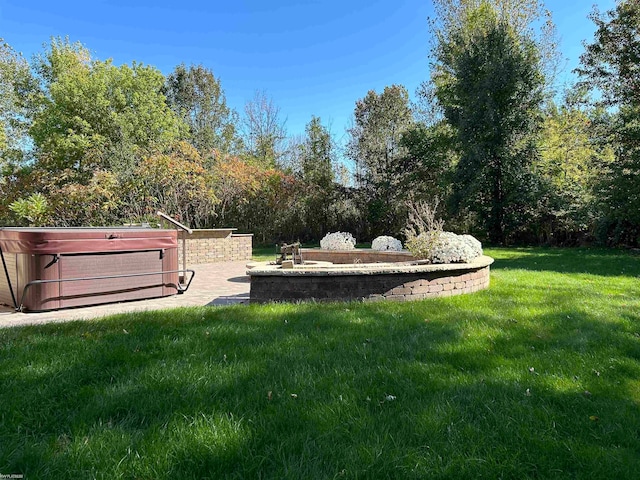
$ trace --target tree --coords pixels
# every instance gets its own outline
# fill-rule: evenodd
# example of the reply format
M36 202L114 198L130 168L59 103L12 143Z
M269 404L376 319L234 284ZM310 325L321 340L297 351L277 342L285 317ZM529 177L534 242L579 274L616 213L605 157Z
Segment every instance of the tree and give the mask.
M166 80L165 91L168 103L172 110L189 126L191 143L205 156L210 155L215 151L219 156L230 153L237 153L240 149L240 140L237 135L236 126L238 121L237 114L227 106L225 95L220 83L210 70L201 65L187 67L182 63L176 67Z
M601 192L604 196L605 211L610 227L613 241L636 244L640 243L640 211L638 207L640 200L640 77L638 73L640 68L640 3L636 0L620 0L614 9L609 11L603 16L595 9L591 17L597 28L593 43L587 44L585 52L581 57L581 65L577 70L582 80L582 84L600 93L601 97L600 103L611 110L615 119L611 126L615 159L603 180Z
M114 173L104 170L95 170L88 182L81 183L73 182L65 183L61 181L56 182L54 177L52 184L60 184L60 187L48 189L48 196L51 206L51 215L54 219L53 226L95 226L114 225L124 222L131 222L134 218L127 218L124 207L128 208L124 201L124 187Z
M542 181L544 192L539 201L543 204L540 221L539 240L545 243L565 244L587 239L593 232L599 210L597 198L601 175L608 170L613 158L613 152L610 146L597 141L597 134L601 130L600 113L598 109L584 109L584 91L578 89L567 93L563 103L559 105L551 101L545 110L545 117L540 140L540 156L534 164L534 168Z
M219 202L214 190L214 178L198 151L186 142L177 142L169 151L155 154L145 157L136 168L134 174L126 188L127 196L123 202L126 207L125 217L140 220L151 217L159 210L166 212L178 219L182 222L195 228L202 228L212 225L216 206Z
M20 165L28 154L30 140L28 136L28 130L32 115L29 99L38 88L27 61L0 38L0 168L10 164Z
M327 127L323 126L319 117L313 116L305 128L306 136L302 145L301 163L302 177L308 182L318 186L320 188L329 189L334 180L333 168L335 160L335 147L329 131Z
M455 8L457 22L444 22L446 28L436 32L438 40L433 52L434 61L432 79L435 85L435 94L444 111L445 118L454 129L461 152L456 169L452 204L455 210L472 214L488 233L491 242L501 244L530 221L534 203L535 179L531 173L531 166L536 157L536 134L539 128L544 82L538 45L529 35L522 34L520 23L512 20L518 16L501 10L487 1L476 2L460 0L456 2L442 0L437 3L443 8Z
M286 136L284 122L280 120L280 110L265 93L259 91L255 93L254 98L246 103L242 122L243 126L243 141L248 154L264 166L273 167L279 164L284 152L284 143Z
M400 182L399 189L406 198L412 197L417 201L430 201L436 198L443 199L449 196L453 169L458 160L455 133L451 126L444 120L429 125L419 122L407 130L402 136L401 145L406 149L406 154L400 161Z
M348 132L350 137L347 146L347 155L356 164L356 181L363 194L363 201L367 207L372 236L396 234L401 227L398 223L397 210L401 203L396 198L400 160L407 153L401 142L402 135L414 124L407 90L401 85L393 85L385 88L381 94L370 90L363 99L357 100L354 115L354 123Z
M556 29L551 17L551 12L545 8L544 0L435 0L434 5L436 16L430 19L430 25L432 33L433 48L437 50L438 46L447 40L453 31L467 30L469 19L484 9L489 8L493 11L498 21L508 24L516 36L527 39L537 46L541 70L547 82L551 83L555 77L561 58L558 49L558 42Z
M321 122L320 118L313 116L311 120L306 126L306 136L300 148L301 168L301 174L307 190L304 198L305 208L305 218L311 238L318 239L329 231L331 205L333 200L334 182L335 147L329 131Z
M37 69L41 78L43 94L30 131L40 157L45 167L51 170L71 169L88 179L95 168L108 168L124 174L131 174L138 158L168 147L185 134L185 126L168 107L162 92L164 77L157 69L139 64L114 66L111 61L92 60L87 50L81 44L72 44L65 40L54 39L49 47L41 57Z
M300 197L299 183L293 175L288 175L277 169L266 167L256 162L236 157L225 157L215 167L215 186L216 194L220 201L217 224L222 226L235 225L242 231L254 233L256 241L263 243L284 240L291 241L302 228L302 220L298 214L297 201Z

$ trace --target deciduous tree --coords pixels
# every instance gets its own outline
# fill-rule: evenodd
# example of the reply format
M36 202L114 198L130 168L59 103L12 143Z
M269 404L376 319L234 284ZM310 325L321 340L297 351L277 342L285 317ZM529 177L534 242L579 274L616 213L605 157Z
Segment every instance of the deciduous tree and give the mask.
M261 164L267 167L274 167L279 164L284 152L284 144L286 137L285 124L280 117L280 110L266 93L262 91L257 91L252 99L246 103L242 123L242 136L247 153L254 158Z
M399 181L398 176L400 160L405 156L406 150L401 142L402 135L414 124L407 90L401 85L387 86L380 94L370 90L365 97L356 102L353 125L348 132L350 136L347 147L347 156L356 164L356 182L363 195L363 202L366 206L371 229L370 235L374 237L383 234L392 235L398 233L401 226L398 222L397 208L405 202L395 198Z
M134 174L126 188L127 192L124 202L127 211L125 217L140 220L151 217L159 210L166 212L185 224L195 228L203 228L211 225L216 214L216 206L219 202L214 189L214 178L198 151L187 142L178 142L167 152L160 152L144 158L136 168Z
M610 146L597 141L597 133L601 129L597 109L583 107L584 95L580 90L568 92L563 103L549 102L545 111L545 117L540 138L540 156L533 165L543 184L543 193L539 200L541 207L541 217L539 221L539 241L548 244L571 244L591 238L599 213L597 196L602 173L608 171L613 160L613 151Z
M164 77L157 69L139 64L114 66L111 61L92 60L88 52L82 45L54 39L41 58L38 68L43 86L42 104L30 130L38 152L51 170L72 168L81 175L86 174L90 176L94 168L109 168L119 173L131 174L137 158L169 146L185 134L185 125L168 107L162 92Z
M168 103L173 111L189 126L191 143L206 157L211 155L215 151L220 156L230 153L238 153L240 149L240 140L237 134L237 128L238 118L237 113L228 107L225 95L220 82L210 70L201 65L191 65L187 67L182 63L167 77L165 90Z
M0 38L0 168L19 165L25 161L29 155L30 139L28 135L28 130L32 117L33 112L29 101L37 91L38 87L30 69L29 63L9 45Z
M437 2L456 22L445 21L445 29L436 32L439 42L434 46L432 76L437 100L442 105L446 119L454 129L461 152L455 175L453 205L458 212L468 211L481 223L492 242L502 244L529 221L534 201L532 196L536 182L531 173L531 166L536 157L536 134L539 129L544 82L539 48L531 36L521 33L522 27L514 11L502 12L492 1L443 1ZM505 2L497 2L498 7Z
M310 237L315 239L320 238L329 231L330 215L335 187L334 182L334 168L336 160L335 145L327 127L323 126L319 117L313 116L311 120L306 126L306 135L304 141L300 147L301 169L302 178L307 190L303 200L305 208L305 218Z
M640 202L640 2L636 0L620 0L615 8L602 15L595 9L591 17L597 28L593 42L587 45L585 53L581 56L581 66L577 70L583 80L583 84L597 91L601 102L612 111L615 117L611 130L615 159L608 173L604 179L602 191L612 240L636 244L640 243L640 210L637 206Z

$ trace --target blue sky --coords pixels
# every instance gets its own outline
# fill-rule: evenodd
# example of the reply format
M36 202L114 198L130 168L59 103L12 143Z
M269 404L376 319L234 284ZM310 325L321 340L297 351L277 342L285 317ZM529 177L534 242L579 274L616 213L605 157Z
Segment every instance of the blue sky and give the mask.
M70 40L82 42L98 59L112 58L116 64L139 62L155 66L167 75L179 63L204 64L220 79L229 104L241 113L245 102L253 97L256 90L265 90L279 108L289 134L303 133L305 125L313 115L320 116L338 140L343 138L357 100L371 90L381 91L387 84L402 83L412 95L419 83L428 78L429 35L427 18L433 14L432 2L428 0L391 1L363 0L287 0L274 2L247 0L167 2L163 0L88 0L82 1L0 0L0 37L28 57L40 51L51 36L69 36ZM547 0L546 5L552 12L561 41L560 48L567 65L559 79L569 81L583 49L581 41L593 38L594 25L587 17L594 3L604 12L614 6L615 0Z

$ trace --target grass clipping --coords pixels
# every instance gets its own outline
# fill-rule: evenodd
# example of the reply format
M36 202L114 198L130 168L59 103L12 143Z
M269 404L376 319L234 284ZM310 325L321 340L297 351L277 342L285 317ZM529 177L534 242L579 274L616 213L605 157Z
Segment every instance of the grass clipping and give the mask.
M409 213L407 225L404 231L406 239L405 246L416 259L430 259L443 231L444 221L437 218L436 213L440 201L436 198L432 206L426 202L409 202L407 203Z

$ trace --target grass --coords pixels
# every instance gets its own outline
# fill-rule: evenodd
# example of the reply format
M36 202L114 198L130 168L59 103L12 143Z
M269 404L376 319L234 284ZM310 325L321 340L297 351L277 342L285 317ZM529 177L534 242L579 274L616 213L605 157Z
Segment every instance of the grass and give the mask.
M0 330L0 474L21 473L27 478L181 479L202 478L599 478L636 479L640 468L640 258L623 252L599 250L493 249L492 288L472 295L408 303L348 303L194 308L116 316L102 320Z
M255 261L275 261L277 254L277 248L275 244L271 245L260 245L253 248L253 252L252 259Z

